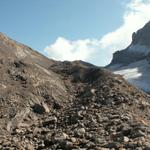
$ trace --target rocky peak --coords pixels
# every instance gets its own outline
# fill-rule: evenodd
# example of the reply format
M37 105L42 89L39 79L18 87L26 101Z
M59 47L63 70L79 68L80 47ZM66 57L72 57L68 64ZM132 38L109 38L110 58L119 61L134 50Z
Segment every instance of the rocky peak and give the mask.
M148 22L145 26L132 34L132 41L130 45L126 48L122 50L117 51L113 54L113 58L111 62L108 66L108 67L116 64L119 64L120 66L127 65L134 62L143 60L144 59L150 59L146 57L149 56L150 50L150 22Z
M150 22L148 22L144 27L136 32L133 33L132 38L132 44L135 45L137 44L142 45L150 46Z
M144 27L140 29L132 35L132 41L131 43L126 49L118 51L113 54L113 58L111 62L107 67L108 68L113 71L117 74L119 74L123 75L125 79L127 79L130 83L148 93L150 93L150 76L149 78L150 70L150 22L148 22Z

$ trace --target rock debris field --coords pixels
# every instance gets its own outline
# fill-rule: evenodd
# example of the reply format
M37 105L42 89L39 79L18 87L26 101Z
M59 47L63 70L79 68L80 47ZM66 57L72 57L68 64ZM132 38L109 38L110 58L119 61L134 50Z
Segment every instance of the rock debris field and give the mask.
M0 115L0 149L5 150L90 150L150 150L150 96L147 94L137 89L125 81L121 75L116 75L102 68L81 61L67 62L69 61L61 62L51 60L34 51L30 48L24 45L10 39L4 35L0 33Z

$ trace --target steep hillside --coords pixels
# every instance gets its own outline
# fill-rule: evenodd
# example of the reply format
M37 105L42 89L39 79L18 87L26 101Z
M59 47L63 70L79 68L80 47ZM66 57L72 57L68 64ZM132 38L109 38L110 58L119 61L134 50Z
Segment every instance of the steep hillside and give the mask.
M66 150L79 149L99 150L104 149L119 149L123 148L128 149L150 149L150 97L146 94L127 83L120 75L115 75L108 71L85 62L80 61L70 62L59 62L51 60L43 56L26 46L12 40L2 34L0 36L0 101L0 149L5 150L7 149L30 150L38 149L36 150L62 149Z

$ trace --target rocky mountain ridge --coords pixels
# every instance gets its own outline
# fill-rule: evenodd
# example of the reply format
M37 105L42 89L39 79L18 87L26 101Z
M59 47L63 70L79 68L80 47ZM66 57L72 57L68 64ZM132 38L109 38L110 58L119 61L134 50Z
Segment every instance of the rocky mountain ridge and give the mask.
M115 52L113 56L112 63L111 61L110 65L118 64L127 65L131 63L145 59L149 59L148 58L150 54L150 22L148 22L144 27L136 32L135 31L132 35L132 41L131 43L126 49Z
M90 150L129 149L144 149L146 150L150 148L150 96L137 89L128 83L119 75L115 75L109 71L81 61L67 62L69 61L61 62L50 60L26 46L12 40L1 34L0 37L0 92L0 149L4 150L8 149L29 150L51 150L59 149L70 150L81 150L86 149Z
M150 80L149 76L150 70L150 22L148 22L145 26L136 32L132 34L132 41L131 43L126 49L118 51L113 54L113 57L112 62L105 68L108 68L116 73L123 75L125 78L126 79L132 84L148 93L150 92Z

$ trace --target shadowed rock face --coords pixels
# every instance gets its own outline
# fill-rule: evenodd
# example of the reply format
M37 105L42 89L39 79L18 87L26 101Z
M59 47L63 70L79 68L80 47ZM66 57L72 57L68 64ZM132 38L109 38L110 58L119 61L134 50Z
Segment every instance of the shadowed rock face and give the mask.
M131 63L135 63L133 62L139 61L145 58L145 54L139 54L141 53L137 54L139 53L130 52L128 51L128 47L127 49L120 51L118 51L113 54L113 58L111 63L109 63L111 64L107 66L111 66L117 64L121 64L121 66L130 64Z
M117 149L121 148L134 149L139 148L143 149L150 148L149 144L150 142L150 117L150 99L148 95L138 90L126 82L121 76L112 74L108 71L85 62L80 61L70 62L60 62L48 59L26 46L12 40L2 34L0 34L0 109L0 149L31 149L29 150L40 149L49 150L62 149L67 150L84 148L85 149L95 149L112 148Z

